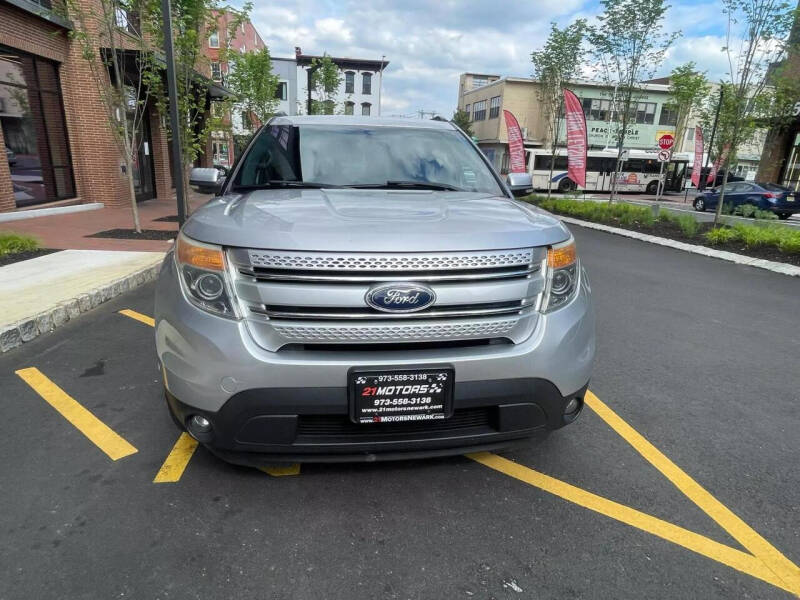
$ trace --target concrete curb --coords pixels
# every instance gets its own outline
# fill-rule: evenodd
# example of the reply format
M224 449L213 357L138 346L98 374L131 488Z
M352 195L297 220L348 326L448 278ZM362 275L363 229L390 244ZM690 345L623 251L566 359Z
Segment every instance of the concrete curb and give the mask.
M0 353L4 353L36 338L41 335L52 331L80 315L121 294L134 289L157 278L161 266L160 262L139 270L100 287L92 289L73 298L60 302L46 311L13 324L4 327L0 332Z
M95 203L81 204L75 205L37 209L30 209L0 214L0 222L7 222L63 214L68 214L96 210L104 208L104 204L97 202Z
M690 244L665 238L581 220L560 215L555 215L560 219L565 222L583 227L597 230L668 247L705 256L719 259L738 264L764 269L777 273L796 277L800 277L800 267L784 263L751 257L726 251L717 250L703 246Z

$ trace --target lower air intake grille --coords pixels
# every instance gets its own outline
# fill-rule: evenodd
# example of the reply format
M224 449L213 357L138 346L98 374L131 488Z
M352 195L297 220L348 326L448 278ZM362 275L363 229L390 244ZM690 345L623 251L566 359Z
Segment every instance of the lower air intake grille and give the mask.
M495 409L485 407L479 408L456 410L451 418L439 421L420 421L401 423L371 424L361 425L353 423L347 416L339 415L300 415L297 432L298 436L315 437L341 437L365 439L389 436L402 436L423 433L438 433L457 430L470 429L492 429L493 413Z

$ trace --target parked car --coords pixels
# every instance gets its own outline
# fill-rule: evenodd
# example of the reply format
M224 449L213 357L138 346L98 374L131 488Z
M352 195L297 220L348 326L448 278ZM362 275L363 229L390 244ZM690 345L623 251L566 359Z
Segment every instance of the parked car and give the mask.
M770 183L736 182L726 184L726 188L723 203L735 207L747 204L755 206L761 210L773 212L781 219L786 219L794 213L800 213L800 201L797 192L779 185ZM719 200L721 188L718 187L699 194L694 201L694 208L699 211L716 208Z
M217 169L195 169L189 178L193 185L219 195L190 216L162 267L156 291L155 338L167 403L177 425L226 461L257 465L276 460L367 460L446 455L502 447L542 429L556 429L574 421L581 411L595 355L595 328L590 288L570 231L554 216L514 198L531 192L531 175L516 173L503 181L474 143L450 122L330 116L278 116L261 129L225 180Z
M15 152L8 147L6 146L5 148L8 164L12 166L16 164L17 160Z

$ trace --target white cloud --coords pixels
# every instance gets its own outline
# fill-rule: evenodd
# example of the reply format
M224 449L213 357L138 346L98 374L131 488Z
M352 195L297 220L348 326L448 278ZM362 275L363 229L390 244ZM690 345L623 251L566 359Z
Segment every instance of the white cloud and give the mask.
M440 0L384 0L364 1L298 0L288 8L261 6L254 9L252 19L274 56L292 56L297 45L307 53L378 59L384 54L390 63L385 74L383 92L383 114L414 114L420 109L437 111L448 117L456 106L459 73L470 71L516 76L531 76L530 52L541 45L549 34L550 20L563 25L578 17L593 19L599 9L597 0ZM712 77L718 78L727 71L727 60L720 50L722 16L718 3L702 0L693 4L683 0L670 10L666 24L668 31L683 30L683 35L670 51L660 74L666 74L675 65L692 59Z

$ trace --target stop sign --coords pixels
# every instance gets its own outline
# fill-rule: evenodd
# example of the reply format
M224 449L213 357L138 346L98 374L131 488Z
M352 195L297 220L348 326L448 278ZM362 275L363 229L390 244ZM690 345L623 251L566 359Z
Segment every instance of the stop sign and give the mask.
M658 143L659 147L664 150L670 150L674 144L675 138L670 134L666 134L659 138Z

